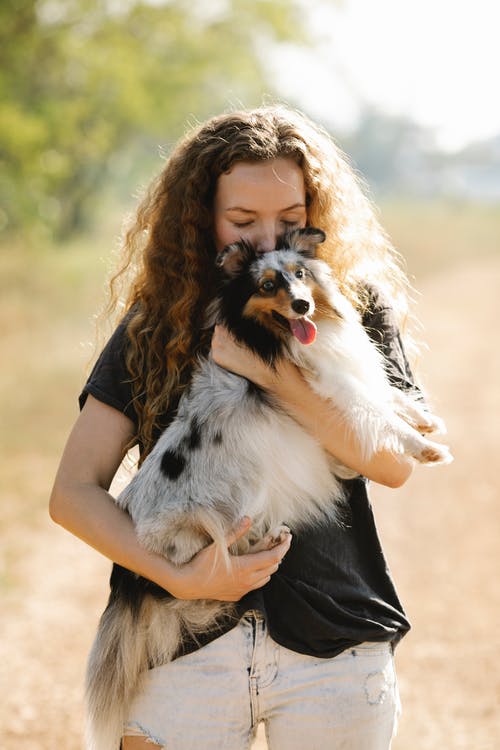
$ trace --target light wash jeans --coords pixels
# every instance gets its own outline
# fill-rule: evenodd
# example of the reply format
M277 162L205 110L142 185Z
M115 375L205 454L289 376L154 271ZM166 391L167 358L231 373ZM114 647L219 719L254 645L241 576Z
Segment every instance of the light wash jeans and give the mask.
M264 721L270 750L389 750L400 710L391 645L386 643L365 643L350 649L333 658L323 659L299 654L278 645L268 635L265 622L260 613L248 612L235 628L197 651L149 671L142 689L132 704L124 734L144 736L166 750L248 750L259 722Z

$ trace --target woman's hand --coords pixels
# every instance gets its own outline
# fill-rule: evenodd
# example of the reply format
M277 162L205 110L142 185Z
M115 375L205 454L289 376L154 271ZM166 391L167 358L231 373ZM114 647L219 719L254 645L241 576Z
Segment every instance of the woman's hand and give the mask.
M188 563L177 569L174 585L170 584L169 591L175 597L181 599L210 599L222 601L239 601L247 592L261 587L269 581L272 574L277 571L280 563L290 546L291 538L290 533L285 540L271 550L238 556L229 555L229 564L214 543L202 550ZM231 545L247 532L251 524L250 519L246 518L226 540L227 546Z
M272 377L272 369L265 364L260 358L244 345L239 344L225 327L220 325L216 325L212 339L211 354L213 360L222 367L238 375L242 376L265 388L267 383Z
M212 341L211 355L214 361L222 367L253 382L264 389L272 390L280 380L287 377L287 373L292 369L296 370L295 366L286 360L280 359L275 368L271 367L244 345L239 344L224 326L217 325L214 330Z

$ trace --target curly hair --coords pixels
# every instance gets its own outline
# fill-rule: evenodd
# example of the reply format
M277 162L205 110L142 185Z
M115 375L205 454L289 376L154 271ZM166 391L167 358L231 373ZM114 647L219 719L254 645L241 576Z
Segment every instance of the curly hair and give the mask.
M162 171L149 187L124 238L122 264L111 282L110 310L117 309L118 287L126 289L124 301L129 342L126 361L130 373L138 418L138 439L143 447L143 458L151 448L160 415L175 405L199 355L208 351L210 334L202 328L203 311L215 290L214 266L215 250L213 224L213 205L218 177L239 162L257 162L284 157L293 159L303 172L306 192L307 224L322 228L328 237L321 250L321 257L329 263L344 291L360 309L365 302L359 292L361 281L367 280L379 287L394 307L401 323L407 309L408 283L397 254L382 229L356 175L344 155L325 131L299 112L280 105L223 114L215 117L185 135L170 154Z

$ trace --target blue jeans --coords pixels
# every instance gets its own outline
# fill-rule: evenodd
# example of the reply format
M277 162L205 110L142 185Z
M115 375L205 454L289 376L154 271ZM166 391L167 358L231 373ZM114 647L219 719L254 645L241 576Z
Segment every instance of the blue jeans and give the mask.
M391 646L387 643L365 643L350 649L333 658L323 659L295 653L275 643L268 634L265 622L260 613L249 612L234 629L195 652L149 671L142 686L131 707L124 734L146 736L152 742L169 750L248 750L255 735L257 724L264 721L269 750L388 750L395 732L399 710L399 699Z

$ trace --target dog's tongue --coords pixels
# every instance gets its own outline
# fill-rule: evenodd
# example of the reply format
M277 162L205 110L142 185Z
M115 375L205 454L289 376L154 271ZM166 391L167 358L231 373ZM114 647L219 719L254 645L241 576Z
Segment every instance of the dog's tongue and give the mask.
M289 319L289 323L292 333L302 344L309 345L315 340L317 328L315 324L307 318L303 317L298 319Z

